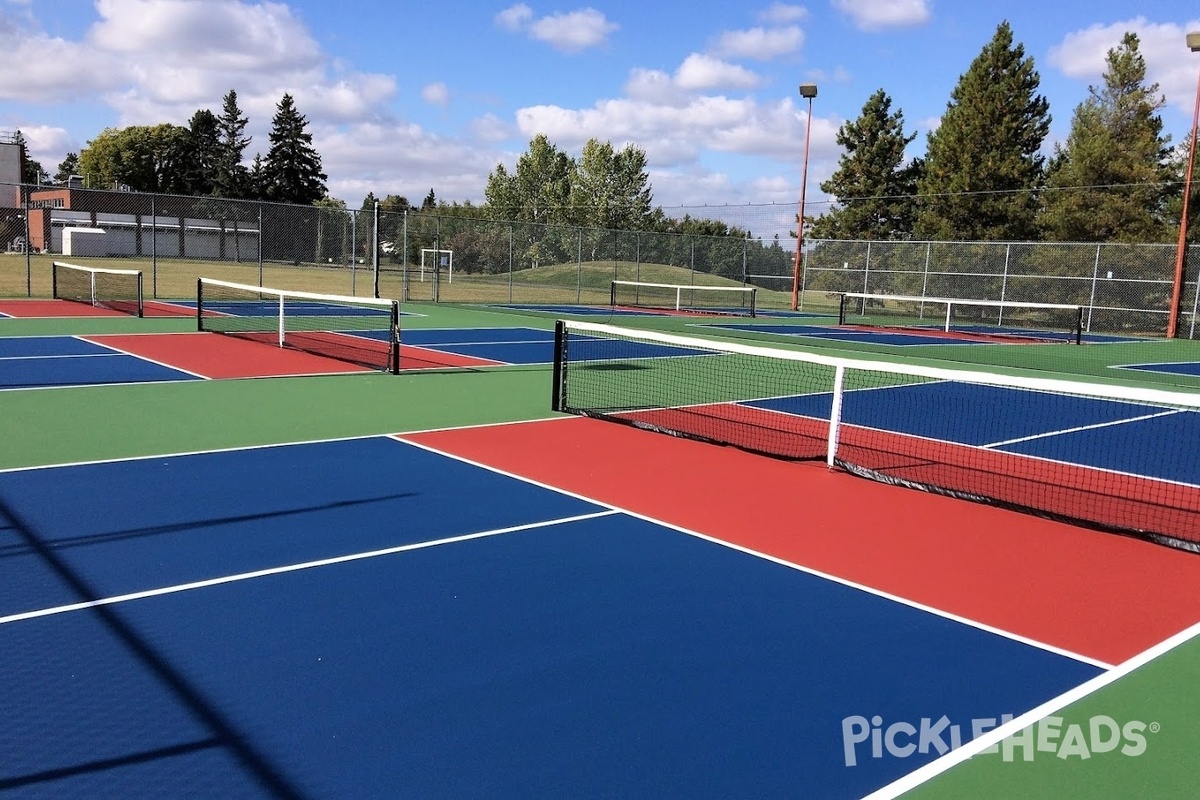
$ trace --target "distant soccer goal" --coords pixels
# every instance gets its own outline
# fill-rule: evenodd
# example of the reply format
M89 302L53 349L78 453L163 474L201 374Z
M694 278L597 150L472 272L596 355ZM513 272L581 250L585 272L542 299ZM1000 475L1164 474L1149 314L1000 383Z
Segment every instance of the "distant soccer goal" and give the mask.
M453 275L453 251L448 249L420 249L420 281L424 282L427 267L431 274L436 270L445 269L448 275L448 283L452 283Z

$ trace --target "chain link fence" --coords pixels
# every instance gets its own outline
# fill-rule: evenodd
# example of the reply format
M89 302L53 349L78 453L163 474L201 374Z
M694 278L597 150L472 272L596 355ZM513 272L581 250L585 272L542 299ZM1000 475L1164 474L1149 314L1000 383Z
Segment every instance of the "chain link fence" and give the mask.
M1140 244L911 242L822 240L807 243L801 296L805 309L835 313L838 292L859 292L987 300L1059 303L1083 306L1085 330L1096 333L1165 335L1172 292L1177 249L1174 245ZM1178 330L1181 337L1196 338L1200 286L1194 276L1183 284ZM1200 266L1200 245L1189 246L1188 263Z
M50 296L52 259L144 270L148 295L164 299L194 298L197 277L206 277L287 289L432 302L515 304L607 304L610 280L631 280L690 285L751 285L759 287L758 307L765 309L791 308L796 240L788 235L734 237L628 231L472 218L436 210L409 210L403 213L58 187L0 186L0 296ZM836 293L846 291L976 299L1068 303L1084 306L1088 332L1165 334L1176 257L1174 245L1063 244L808 240L805 248L798 300L803 311L836 313ZM672 218L711 219L742 226L749 220L775 232L795 219L792 210L774 205L748 208L700 207L671 211ZM1200 287L1194 277L1184 283L1179 335L1196 338ZM1190 264L1200 266L1200 246L1190 246Z
M613 279L704 285L742 285L756 282L766 290L759 304L784 308L790 303L790 294L770 291L791 281L793 254L778 242L757 239L622 231L501 221L411 209L402 213L71 188L0 185L0 232L0 296L49 296L51 261L56 258L88 265L143 269L148 295L164 299L193 298L198 276L290 289L422 301L525 304L606 303Z

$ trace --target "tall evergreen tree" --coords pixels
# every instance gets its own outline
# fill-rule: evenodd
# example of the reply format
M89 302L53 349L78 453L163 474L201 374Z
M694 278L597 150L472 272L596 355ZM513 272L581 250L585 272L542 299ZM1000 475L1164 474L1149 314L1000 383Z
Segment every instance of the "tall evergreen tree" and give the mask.
M79 157L78 153L72 152L68 152L63 161L59 163L54 177L55 183L66 184L71 176L80 174Z
M1003 21L993 37L960 78L938 128L929 134L926 162L919 186L921 196L915 234L921 238L971 240L1027 240L1035 236L1036 190L1042 182L1044 159L1039 153L1051 121L1047 99L1037 94L1040 78L1021 44L1014 45L1011 26Z
M868 98L858 119L843 124L837 133L837 143L844 148L838 167L829 180L820 184L821 189L838 200L837 207L814 221L810 234L815 238L858 239L886 239L907 238L911 235L915 218L914 197L917 179L922 162L916 159L904 164L905 147L916 138L916 132L905 134L903 111L891 112L891 98L880 88Z
M1158 112L1165 104L1157 84L1145 85L1146 69L1136 33L1126 33L1118 47L1108 51L1102 85L1089 87L1089 97L1074 110L1071 130L1065 144L1057 146L1050 165L1039 223L1045 238L1055 241L1101 241L1142 242L1169 241L1174 227L1165 217L1165 186L1170 182L1169 137L1162 135L1163 124Z
M285 94L277 106L269 137L270 147L262 165L266 199L273 201L309 205L326 195L326 174L322 171L321 157L312 145L312 134L306 131L307 119L297 110L290 94Z
M243 135L249 119L243 116L238 104L236 91L231 90L224 96L222 112L218 119L218 131L220 146L220 151L213 178L213 194L220 197L235 198L246 197L253 193L247 168L241 163L246 148L251 141L251 137Z
M40 184L43 180L44 170L40 162L29 158L27 140L19 129L14 132L13 142L19 146L21 165L20 182L27 184Z
M198 196L214 194L214 182L221 156L221 148L218 119L210 110L202 109L195 112L188 123L185 158L181 166L183 172L182 183L187 193Z

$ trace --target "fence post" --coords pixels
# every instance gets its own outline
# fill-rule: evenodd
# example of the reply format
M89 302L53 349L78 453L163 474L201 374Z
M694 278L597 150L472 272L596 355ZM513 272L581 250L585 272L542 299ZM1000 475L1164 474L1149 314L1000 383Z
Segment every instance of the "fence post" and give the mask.
M28 186L22 185L20 189L24 214L24 245L26 269L27 297L32 297L32 269L31 252L32 248L31 237L29 191ZM44 249L49 249L45 246L49 243L43 242Z
M350 211L350 296L358 296L358 282L359 272L357 268L359 261L359 211Z
M1200 308L1200 276L1197 277L1196 284L1196 291L1194 297L1191 322L1189 332L1189 339L1195 339L1196 321L1197 313Z
M1100 258L1102 246L1099 242L1096 246L1096 252L1094 258L1094 263L1092 280L1088 304L1088 316L1085 330L1090 331L1095 304Z
M742 263L742 285L744 286L748 285L748 250L749 240L748 237L743 240Z
M1003 269L1001 290L999 299L1002 304L1006 297L1007 281L1009 270L1009 266L1011 251L1011 243L1006 243L1004 264ZM1003 315L1004 307L1002 305L998 307L998 313L997 326L1003 325Z
M263 286L264 270L264 244L263 205L261 201L258 204L258 261L259 285Z
M576 305L579 305L581 301L582 261L582 239L583 227L577 227L577 265L576 296Z
M640 267L641 263L640 256L640 232L635 234L635 254L636 276L636 280L640 281L641 278L640 273Z
M157 240L156 195L150 194L151 237L152 279L152 297L158 299L157 282Z
M410 212L411 208L405 208L403 212L402 229L402 241L403 243L401 265L402 275L402 300L406 302L410 301L410 272L408 258L409 253L408 234L408 227Z
M869 278L869 271L871 255L871 249L872 241L867 241L867 249L865 257L864 269L863 292L865 294L869 292L868 286Z
M379 212L379 201L375 200L373 214L372 246L373 290L373 295L376 299L380 297L380 282L378 252L379 248L378 216Z

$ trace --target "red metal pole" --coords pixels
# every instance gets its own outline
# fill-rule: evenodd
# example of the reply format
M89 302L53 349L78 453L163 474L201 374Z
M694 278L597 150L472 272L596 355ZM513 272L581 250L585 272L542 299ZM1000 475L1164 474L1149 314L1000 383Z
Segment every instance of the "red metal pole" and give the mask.
M1171 303L1168 317L1167 338L1174 338L1177 334L1187 243L1187 234L1190 198L1194 166L1198 123L1200 123L1200 74L1198 74L1196 95L1193 118L1190 134L1189 152L1184 185L1181 218L1177 248Z
M807 172L812 110L812 97L809 97L802 171L802 179L797 226L797 245L795 253L791 308L794 312L798 309L799 286L801 269L801 251L803 247L804 237L803 229L804 225L805 193L807 178Z

